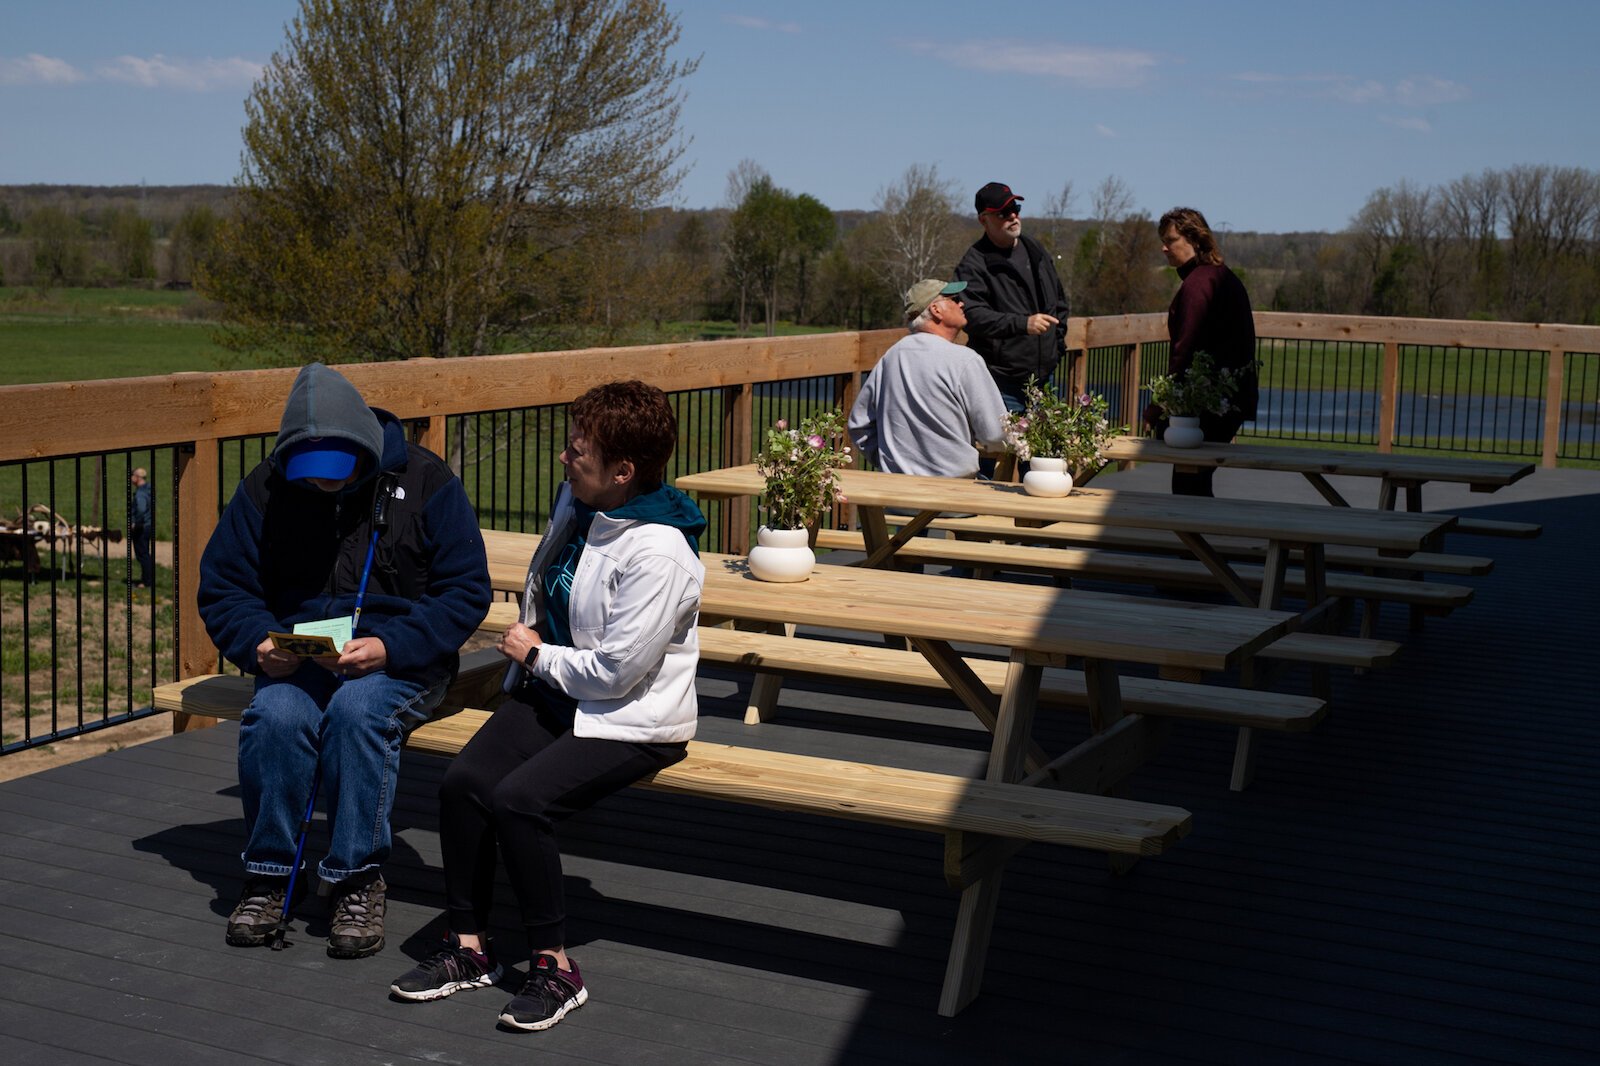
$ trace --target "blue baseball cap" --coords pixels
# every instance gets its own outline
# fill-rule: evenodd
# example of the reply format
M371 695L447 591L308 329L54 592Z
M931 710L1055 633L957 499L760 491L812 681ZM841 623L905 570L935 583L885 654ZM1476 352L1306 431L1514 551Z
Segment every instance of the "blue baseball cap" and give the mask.
M284 458L284 474L290 481L311 478L334 480L345 480L355 471L362 449L351 441L342 438L324 437L312 437L294 445Z

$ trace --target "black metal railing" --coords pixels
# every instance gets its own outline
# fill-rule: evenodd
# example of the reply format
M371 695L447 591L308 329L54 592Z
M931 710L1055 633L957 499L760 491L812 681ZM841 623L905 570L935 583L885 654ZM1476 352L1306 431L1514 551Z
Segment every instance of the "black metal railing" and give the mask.
M0 464L0 753L39 747L151 715L150 689L177 676L174 580L171 558L177 448L166 446ZM129 474L138 467L147 471L153 492L153 588L144 588L129 521L134 496Z

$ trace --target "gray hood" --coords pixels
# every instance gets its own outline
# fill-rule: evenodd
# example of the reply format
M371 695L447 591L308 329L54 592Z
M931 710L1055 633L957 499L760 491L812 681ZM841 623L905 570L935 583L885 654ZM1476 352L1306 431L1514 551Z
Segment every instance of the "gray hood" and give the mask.
M364 450L375 464L382 459L384 444L384 432L378 418L365 402L356 388L340 373L320 363L312 363L302 368L294 381L284 410L274 451L274 457L281 457L286 449L306 439L332 437L347 440Z

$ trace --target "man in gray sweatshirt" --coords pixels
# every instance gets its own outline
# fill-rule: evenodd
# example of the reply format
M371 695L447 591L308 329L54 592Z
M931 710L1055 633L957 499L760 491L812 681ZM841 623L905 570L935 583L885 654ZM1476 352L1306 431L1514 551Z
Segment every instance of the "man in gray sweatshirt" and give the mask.
M959 297L968 283L925 279L914 284L905 295L905 312L911 334L890 347L867 379L848 417L848 432L861 454L883 472L971 478L979 469L979 454L974 442L990 448L1001 445L1005 408L1001 395L981 356L953 340L968 323Z

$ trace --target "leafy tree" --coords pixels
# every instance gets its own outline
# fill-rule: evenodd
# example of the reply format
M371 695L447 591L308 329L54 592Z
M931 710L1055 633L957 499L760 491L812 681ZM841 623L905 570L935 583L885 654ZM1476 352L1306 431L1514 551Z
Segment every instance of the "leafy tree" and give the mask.
M34 210L26 217L23 227L24 236L30 238L33 258L33 283L40 288L77 284L82 281L86 270L87 256L82 224L76 217L55 206L43 206Z
M744 323L745 291L754 291L763 302L768 336L774 335L779 303L779 285L787 268L795 273L803 292L807 263L825 250L833 242L834 226L832 211L808 194L795 194L774 185L770 177L762 171L748 182L741 201L730 217L725 234L725 266L730 278L740 287L741 327Z
M289 362L331 357L370 360L485 353L504 335L530 327L555 310L545 284L553 255L589 241L602 246L677 186L682 145L677 132L683 82L698 62L671 60L680 25L659 0L578 0L493 4L472 0L303 0L282 51L274 56L246 102L245 152L235 214L219 226L217 253L200 273L201 290L223 303L234 345L267 348Z
M151 223L133 207L114 210L108 220L107 228L111 243L115 271L122 278L135 280L155 277L154 254L154 236Z
M218 220L213 209L203 203L186 209L173 227L169 245L169 268L171 279L180 282L193 282L199 266L210 253L215 244Z

